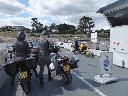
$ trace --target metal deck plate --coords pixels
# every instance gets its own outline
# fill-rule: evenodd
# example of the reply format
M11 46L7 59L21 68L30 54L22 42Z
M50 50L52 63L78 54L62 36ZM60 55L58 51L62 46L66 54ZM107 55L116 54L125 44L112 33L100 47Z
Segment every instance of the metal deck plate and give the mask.
M102 76L101 78L101 75L98 75L94 77L94 79L95 81L104 85L108 83L115 82L119 80L119 79L114 77L108 76Z

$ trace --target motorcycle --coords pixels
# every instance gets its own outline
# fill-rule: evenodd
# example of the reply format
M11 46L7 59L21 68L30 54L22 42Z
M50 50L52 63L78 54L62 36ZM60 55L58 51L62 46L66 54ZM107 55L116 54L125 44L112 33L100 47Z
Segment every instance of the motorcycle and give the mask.
M36 77L38 78L38 74L36 70L37 66L37 65L39 62L39 53L40 49L37 47L32 47L31 52L31 56L30 54L31 59L29 61L31 62L32 59L34 59L33 62L34 67L33 65L31 69L34 71ZM29 62L29 64L30 64L30 63Z
M13 82L15 81L13 81L17 73L19 73L19 78L20 84L22 88L26 95L27 94L29 93L31 89L31 82L30 84L31 79L33 70L37 78L38 76L38 74L36 70L36 65L37 67L36 61L32 54L34 54L32 50L30 58L26 58L26 59L22 57L19 57L14 60L15 61L10 62L4 66L4 69L7 74L7 75L11 77L11 83ZM8 50L8 53L12 55L13 54L15 53L11 50Z
M31 55L30 56L35 58L36 62L38 62L39 54L40 49L37 47L32 47L31 50Z
M51 59L52 63L50 65L51 74L55 74L57 77L58 75L61 76L63 81L67 84L73 83L72 82L72 76L70 70L77 68L78 68L77 63L79 61L75 62L75 67L74 64L71 62L73 61L68 58L69 57L63 56L64 57L56 55L54 59Z
M39 77L37 71L36 72L37 65L39 62L39 53L40 49L38 43L36 42L31 42L30 40L29 45L31 49L30 58L27 59L28 63L27 67L32 71L32 74L34 72L36 77L38 78Z
M15 86L13 85L12 84L13 81L13 84L17 73L19 73L19 78L20 84L22 88L26 95L27 94L30 92L31 86L30 79L31 81L31 74L32 76L31 71L27 66L28 62L27 64L27 60L21 57L18 58L17 58L13 61L15 62L10 62L4 66L4 69L7 75L11 77L10 80L11 78L11 86Z
M22 90L26 93L24 94L28 94L30 92L31 86L30 79L31 81L31 75L32 75L31 71L27 66L27 60L26 60L23 58L16 58L15 62L16 64L16 66L19 71L19 78L20 84L22 88Z

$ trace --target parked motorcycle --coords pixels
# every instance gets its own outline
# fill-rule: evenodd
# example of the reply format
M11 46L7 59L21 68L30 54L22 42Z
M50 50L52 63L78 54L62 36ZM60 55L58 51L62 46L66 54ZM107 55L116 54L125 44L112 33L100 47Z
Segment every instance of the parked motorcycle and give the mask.
M31 55L30 56L35 58L35 60L38 64L39 57L39 53L40 49L37 47L32 47L31 50Z
M59 56L55 54L53 55L56 55L54 59L50 60L53 62L50 64L50 67L51 73L56 75L57 77L57 75L62 77L62 80L67 84L73 83L72 82L72 78L70 70L75 69L73 68L78 68L77 63L78 61L75 62L75 63L67 57L65 56L61 57L63 56Z
M14 82L14 78L15 78L17 73L19 73L19 78L20 84L22 88L26 95L27 94L30 92L31 86L30 79L31 81L31 74L32 76L31 71L27 66L29 66L26 64L28 64L26 59L25 59L21 57L18 58L17 58L13 61L15 62L10 62L5 65L4 68L5 71L7 75L11 77L11 83Z
M30 58L29 62L32 62L34 66L33 65L31 69L34 71L36 77L38 78L38 74L36 70L37 66L37 65L39 62L39 51L40 51L39 47L35 47L33 46L31 50L31 56L30 54L31 60ZM33 63L32 61L33 59Z
M31 75L32 75L31 71L27 66L27 60L26 60L23 58L16 58L16 61L15 59L16 66L19 71L19 78L20 84L22 88L26 95L27 94L30 92L31 86L30 79L31 81Z
M26 95L27 94L30 92L31 87L31 83L30 83L32 75L32 72L33 70L37 78L38 76L38 74L36 70L36 66L37 64L35 59L36 57L35 58L31 56L29 57L31 58L24 59L26 58L19 57L15 59L15 60L8 63L4 66L5 70L5 71L9 77L10 76L12 78L11 83L12 81L15 77L18 72L19 74L19 78L20 84L22 88ZM8 50L8 53L12 55L13 54L15 53L11 50ZM30 53L34 54L33 51Z

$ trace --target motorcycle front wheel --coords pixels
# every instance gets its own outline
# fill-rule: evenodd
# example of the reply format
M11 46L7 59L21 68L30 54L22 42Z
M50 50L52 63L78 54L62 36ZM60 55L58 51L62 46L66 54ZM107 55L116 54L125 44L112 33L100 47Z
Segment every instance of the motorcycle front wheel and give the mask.
M64 72L63 76L62 76L65 83L68 84L72 83L72 77L70 71L66 71L68 72Z

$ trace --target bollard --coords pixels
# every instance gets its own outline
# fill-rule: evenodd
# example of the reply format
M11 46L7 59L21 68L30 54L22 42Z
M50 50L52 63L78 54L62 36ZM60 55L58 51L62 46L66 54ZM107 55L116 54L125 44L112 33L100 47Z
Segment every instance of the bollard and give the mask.
M126 61L122 60L122 68L126 67L125 66L125 62Z

